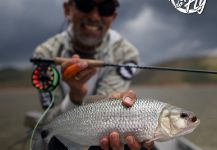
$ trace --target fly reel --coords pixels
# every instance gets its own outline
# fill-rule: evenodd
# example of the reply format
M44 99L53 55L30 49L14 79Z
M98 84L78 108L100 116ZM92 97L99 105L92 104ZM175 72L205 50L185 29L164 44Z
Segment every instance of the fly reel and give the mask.
M38 64L33 71L32 76L32 83L35 88L40 92L48 92L52 91L58 86L60 77L59 73L55 66L56 65L50 64Z

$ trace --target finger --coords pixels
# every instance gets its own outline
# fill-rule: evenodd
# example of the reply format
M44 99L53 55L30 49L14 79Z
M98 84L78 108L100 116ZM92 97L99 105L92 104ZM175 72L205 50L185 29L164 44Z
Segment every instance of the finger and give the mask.
M123 149L123 145L121 144L119 134L116 132L112 132L110 135L109 139L111 148L114 150L122 150Z
M109 99L117 99L121 98L121 93L113 93L110 97L109 95Z
M143 145L146 149L151 150L154 146L154 142L152 140L151 143L148 139L148 141L144 141Z
M62 63L61 68L62 66L62 70L63 70L69 66L73 64L76 64L80 62L80 56L76 54L71 57L73 58L69 60L71 61L66 61Z
M70 61L66 61L61 64L61 71L64 72L65 70L66 69L70 66L74 64L78 64L79 62L79 60L75 59L71 59Z
M84 70L83 70L74 76L74 79L78 81L79 81L80 84L83 84L87 82L92 76L96 74L96 71L90 69L86 69Z
M108 98L115 98L120 99L124 97L124 94L125 96L127 92L120 92L118 93L114 93ZM128 92L129 92L129 91L128 90Z
M109 150L109 139L105 137L100 140L100 145L103 150Z
M83 60L78 59L80 60L76 63L81 69L81 70L86 69L88 66L88 62Z
M139 143L139 141L138 143L134 137L130 135L130 136L125 137L125 140L131 150L140 150L141 146Z
M84 82L87 82L95 73L96 75L96 69L94 68L87 68L81 71L76 74L76 78L78 78L80 82L86 83Z
M77 54L75 54L71 57L75 59L80 59L80 56Z
M122 104L127 107L129 107L133 106L133 105L135 102L137 98L136 99L136 95L134 91L130 90L128 92L124 93L123 98Z

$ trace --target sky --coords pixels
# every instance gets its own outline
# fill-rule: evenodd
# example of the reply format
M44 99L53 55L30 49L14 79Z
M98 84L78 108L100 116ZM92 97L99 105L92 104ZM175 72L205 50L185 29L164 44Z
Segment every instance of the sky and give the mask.
M206 4L203 11L200 15L196 13L188 14L180 12L175 8L170 0L121 0L120 8L118 10L118 16L114 22L112 28L116 30L138 48L140 54L141 64L149 65L157 62L180 57L186 57L198 55L217 55L217 1L213 0L206 0ZM50 37L61 31L62 27L61 27L65 20L64 18L62 6L63 0L12 0L8 1L0 1L0 53L0 67L12 65L14 66L23 67L30 66L29 58L31 57L36 46L45 41ZM176 2L179 0L173 0Z

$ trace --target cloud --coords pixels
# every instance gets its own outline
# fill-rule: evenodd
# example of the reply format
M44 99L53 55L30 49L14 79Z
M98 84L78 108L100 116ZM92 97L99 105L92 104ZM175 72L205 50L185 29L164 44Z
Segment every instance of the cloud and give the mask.
M182 28L181 23L177 21L172 21L172 20L169 22L162 19L160 15L155 12L151 7L144 7L144 9L134 18L128 20L124 25L121 31L121 32L128 31L129 35L133 36L134 37L139 37L135 39L137 39L141 38L142 39L147 39L150 37L159 36L159 34L166 33L166 34L170 33L170 38L172 35L172 38L178 34Z
M39 0L35 1L25 0L14 0L10 1L0 1L0 16L1 20L0 27L0 34L1 32L0 39L1 42L0 47L0 65L11 64L29 64L29 60L35 47L40 43L44 41L51 36L57 33L64 19L62 10L61 6L61 1L56 0L51 2L50 0Z
M158 53L162 55L163 54L167 54L169 48L172 44L174 40L178 40L183 33L182 22L178 20L174 19L172 19L169 21L165 21L160 14L157 13L153 8L145 6L139 14L135 17L127 21L120 30L122 34L124 34L131 42L135 44L140 51L142 57L141 59L143 63L147 63L152 62L158 60L158 58L157 58L152 57Z
M7 14L16 14L21 12L25 9L24 4L24 2L27 0L11 0L9 1L1 1L0 9L2 10L3 9L6 15Z
M192 54L206 53L214 51L217 46L217 32L216 28L217 24L217 1L207 1L203 14L200 15L196 14L187 15L177 11L173 6L169 0L162 1L152 0L121 0L121 5L118 11L119 14L117 20L113 23L113 28L117 30L131 42L140 50L142 63L153 63L160 60L180 56L185 56L187 57ZM12 0L8 1L0 1L0 16L1 20L0 27L0 65L11 64L22 64L29 63L28 60L36 46L58 32L64 20L62 5L63 0Z
M124 22L119 26L118 30L132 42L140 51L142 63L153 63L157 61L174 57L182 56L186 57L203 53L202 51L211 50L217 46L216 42L217 36L215 28L217 24L216 20L210 18L217 17L217 12L212 5L215 4L210 4L206 6L207 11L205 11L202 15L194 14L189 15L178 12L172 5L170 2L160 1L151 1L147 0L147 1L143 3L142 8L140 7L139 11L136 15L128 17L128 20ZM139 10L133 9L134 10L138 11ZM216 2L213 3L217 4ZM216 14L213 13L216 12Z
M139 34L141 33L141 31L146 32L151 32L153 31L165 29L165 27L168 28L164 24L154 17L157 17L153 10L150 8L143 7L145 8L139 13L137 17L133 19L128 21L125 25L124 30L129 29L134 29L134 32L132 33Z

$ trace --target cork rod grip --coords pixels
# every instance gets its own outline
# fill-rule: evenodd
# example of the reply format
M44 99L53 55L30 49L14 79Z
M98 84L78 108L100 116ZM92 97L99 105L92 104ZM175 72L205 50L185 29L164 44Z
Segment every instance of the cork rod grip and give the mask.
M86 61L87 61L89 66L96 67L102 67L104 64L104 62L100 60L88 59L80 59ZM72 60L69 58L57 57L56 56L54 60L55 64L59 65L63 63L63 62L70 61Z

